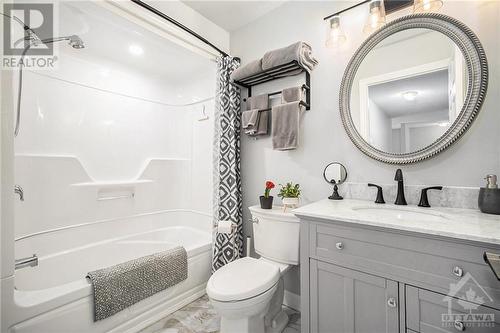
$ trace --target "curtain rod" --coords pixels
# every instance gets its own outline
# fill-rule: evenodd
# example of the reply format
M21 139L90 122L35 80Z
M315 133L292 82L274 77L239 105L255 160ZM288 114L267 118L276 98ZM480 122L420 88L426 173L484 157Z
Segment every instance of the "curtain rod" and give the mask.
M185 31L200 40L214 49L224 56L229 56L227 53L220 49L205 38L186 26L169 16L140 0L130 0L140 6L161 17L166 20Z

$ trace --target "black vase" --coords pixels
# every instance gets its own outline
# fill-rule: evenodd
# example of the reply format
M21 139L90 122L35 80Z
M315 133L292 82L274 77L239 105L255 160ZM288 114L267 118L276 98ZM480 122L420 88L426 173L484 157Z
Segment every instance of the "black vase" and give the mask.
M260 205L262 209L272 209L273 200L273 196L270 196L266 198L265 196L260 196Z

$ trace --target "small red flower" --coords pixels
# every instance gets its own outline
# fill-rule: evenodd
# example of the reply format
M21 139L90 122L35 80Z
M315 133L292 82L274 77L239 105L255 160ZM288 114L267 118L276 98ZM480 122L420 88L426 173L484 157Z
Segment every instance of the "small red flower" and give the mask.
M266 189L271 189L275 187L275 184L271 181L266 181Z

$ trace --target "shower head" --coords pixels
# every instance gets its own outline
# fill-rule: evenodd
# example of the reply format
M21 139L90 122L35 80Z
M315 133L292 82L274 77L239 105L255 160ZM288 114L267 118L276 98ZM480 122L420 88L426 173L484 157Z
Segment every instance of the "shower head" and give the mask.
M68 41L68 44L75 49L83 49L85 46L83 41L79 36L75 35L71 35L69 36L59 37L47 38L40 41L46 44L49 43L53 43L63 41Z
M73 47L75 49L81 49L85 48L84 42L83 41L79 36L75 35L72 35L68 37L69 41L69 45Z

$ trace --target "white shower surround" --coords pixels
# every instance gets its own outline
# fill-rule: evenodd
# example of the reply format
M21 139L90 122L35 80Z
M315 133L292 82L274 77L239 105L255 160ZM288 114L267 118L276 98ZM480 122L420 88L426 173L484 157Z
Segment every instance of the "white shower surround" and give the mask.
M2 184L9 185L13 180L24 187L25 202L2 196L2 249L8 249L2 253L2 332L135 332L202 295L210 272L212 211L212 155L213 121L199 121L203 106L209 118L213 119L213 98L215 87L215 64L206 59L207 71L200 69L186 77L168 81L141 66L120 63L120 57L105 58L92 53L100 44L79 30L88 48L77 53L62 46L59 51L59 67L55 71L25 72L21 133L15 141L2 136ZM184 246L188 253L188 279L181 283L140 302L109 318L93 324L91 287L84 277L88 271L168 249L178 245ZM16 270L13 275L4 275L6 263L34 253L39 257L39 267ZM2 124L11 123L12 113L2 114ZM102 195L124 197L114 200L98 200ZM17 93L8 84L4 92ZM9 98L1 100L3 108L10 102ZM4 167L10 160L15 170ZM6 75L15 85L17 77ZM10 205L14 206L14 212L3 208ZM168 75L168 69L157 71ZM165 51L166 40L160 49ZM122 58L131 55L119 53Z

